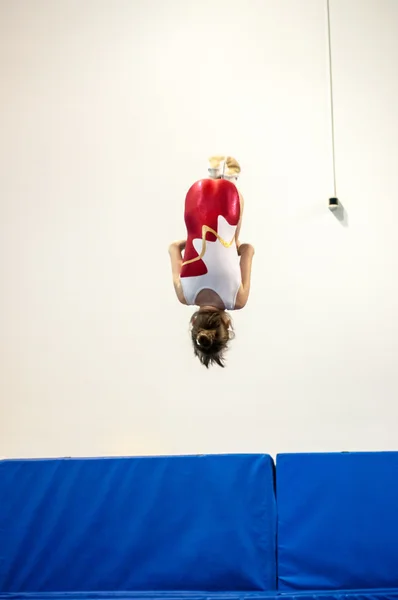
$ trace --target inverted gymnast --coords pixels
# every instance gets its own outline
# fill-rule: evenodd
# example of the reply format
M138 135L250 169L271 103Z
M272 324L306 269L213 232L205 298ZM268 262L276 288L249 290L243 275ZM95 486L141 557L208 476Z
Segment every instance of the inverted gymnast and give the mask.
M235 185L241 170L237 161L233 157L214 156L209 161L209 177L193 183L186 196L184 217L187 231L187 239L174 242L169 247L174 288L179 301L186 305L196 305L198 309L191 318L190 323L192 341L195 354L203 365L207 367L214 363L224 368L224 354L233 335L232 321L226 310L240 310L247 304L250 291L251 272L254 249L250 244L241 244L239 240L244 204L244 199Z

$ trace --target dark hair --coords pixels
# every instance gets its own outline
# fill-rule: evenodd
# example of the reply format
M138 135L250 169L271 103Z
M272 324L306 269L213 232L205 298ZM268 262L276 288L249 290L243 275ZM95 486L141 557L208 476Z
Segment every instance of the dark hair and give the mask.
M218 310L207 310L205 311L198 311L193 314L191 321L191 335L195 356L197 356L202 364L207 368L213 363L217 364L221 367L224 367L224 353L227 348L229 341L233 336L230 326L230 319L224 311Z

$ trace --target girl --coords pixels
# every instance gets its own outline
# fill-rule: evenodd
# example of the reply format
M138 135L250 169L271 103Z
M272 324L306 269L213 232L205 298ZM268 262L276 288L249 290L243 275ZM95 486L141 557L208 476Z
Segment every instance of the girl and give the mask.
M186 195L184 216L187 232L187 239L172 243L169 248L175 292L180 302L186 305L195 305L199 308L193 315L190 322L194 353L206 367L213 362L224 368L224 353L233 334L231 319L226 310L238 310L245 306L249 297L252 261L255 249L249 244L240 244L239 239L244 203L243 198L235 185L240 172L240 166L233 157L214 156L209 161L209 178L200 180L193 184Z

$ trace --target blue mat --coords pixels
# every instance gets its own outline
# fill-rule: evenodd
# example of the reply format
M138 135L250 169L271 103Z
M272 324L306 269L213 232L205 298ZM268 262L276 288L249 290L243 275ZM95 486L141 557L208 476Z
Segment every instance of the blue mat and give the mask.
M276 588L276 517L273 461L268 455L217 455L209 456L5 461L0 462L0 592L40 592L152 590L189 590L240 591L271 590Z
M13 594L0 594L0 600L398 600L398 589L390 589L386 590L359 590L353 591L285 593L271 592L176 592L146 592L102 593L79 593Z
M280 590L327 590L377 588L398 588L398 452L315 454L282 454L277 457L278 543L278 582Z

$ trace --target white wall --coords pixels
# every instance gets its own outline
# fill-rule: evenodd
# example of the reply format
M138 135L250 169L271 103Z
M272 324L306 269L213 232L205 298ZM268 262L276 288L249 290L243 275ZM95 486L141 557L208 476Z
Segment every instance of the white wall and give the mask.
M0 456L31 456L382 449L395 448L398 413L397 239L398 141L398 3L394 0L331 0L338 193L349 215L346 227L326 209L332 187L326 8L324 0L231 0L183 2L168 0L0 0L0 282ZM193 357L187 330L191 310L178 304L172 288L167 250L169 242L184 235L183 202L188 186L205 172L207 156L215 152L233 153L242 164L241 188L247 201L242 237L256 246L251 300L246 309L235 315L236 339L231 346L226 369L205 370Z

